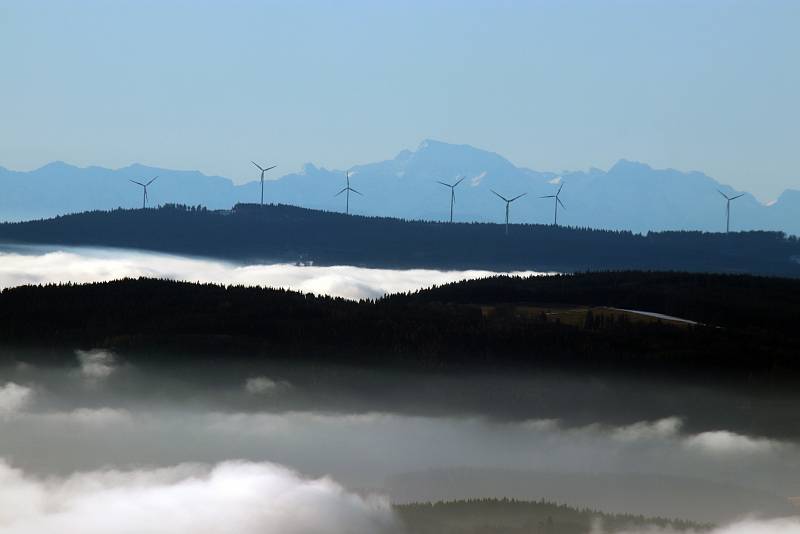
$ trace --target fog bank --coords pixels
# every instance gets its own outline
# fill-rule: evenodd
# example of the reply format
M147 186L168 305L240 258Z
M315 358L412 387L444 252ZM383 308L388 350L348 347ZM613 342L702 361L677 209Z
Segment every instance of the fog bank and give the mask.
M444 271L421 269L400 270L363 268L350 266L302 266L284 263L263 265L242 265L215 260L119 249L22 246L0 245L0 288L29 284L59 283L66 282L80 283L112 280L127 277L153 277L195 282L273 287L354 299L379 297L387 293L412 291L433 285L500 274L484 270ZM530 275L542 273L526 271L512 274Z
M296 374L252 372L229 378L188 367L175 369L172 376L142 370L112 354L96 351L75 353L72 367L45 368L25 363L0 369L0 455L30 476L67 478L73 472L93 472L109 466L136 471L141 465L168 467L189 462L214 465L233 459L284 464L311 478L330 476L351 488L369 488L398 502L505 496L531 500L546 499L613 512L632 512L705 521L730 521L747 512L776 517L794 512L788 498L799 494L800 450L796 441L763 437L720 426L698 431L688 424L692 415L617 423L569 424L557 418L502 419L466 412L410 413L374 410L374 396L352 395L345 382L332 382L332 377L348 374L344 368L321 372L303 368ZM405 393L390 391L398 408L411 402L422 388L441 388L442 382L419 383L420 377L407 376ZM361 372L353 371L367 389L375 382ZM464 396L471 389L449 389ZM381 386L375 394L386 395L389 391ZM481 379L479 385L490 386L494 382ZM331 398L343 399L344 404L334 405Z
M766 520L761 519L746 519L713 529L709 531L702 531L702 534L796 534L800 533L800 517L789 517ZM601 527L597 527L589 534L695 534L695 530L688 533L685 531L678 531L670 529L663 529L653 528L645 530L628 530L611 532L603 530Z
M38 534L58 532L68 534L215 534L374 534L396 531L394 518L387 500L377 497L362 497L349 492L330 479L308 480L283 467L270 463L226 462L213 466L186 464L171 467L123 471L109 470L76 473L68 477L40 479L14 468L0 458L0 534Z

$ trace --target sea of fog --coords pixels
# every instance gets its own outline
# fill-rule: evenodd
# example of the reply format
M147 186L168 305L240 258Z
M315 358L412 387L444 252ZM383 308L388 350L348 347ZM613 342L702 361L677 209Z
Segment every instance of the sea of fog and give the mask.
M777 524L774 519L798 514L789 500L800 493L800 444L796 438L751 434L735 426L695 425L692 410L664 416L648 393L652 383L603 383L599 389L636 391L641 404L654 403L650 418L632 412L613 423L599 412L575 419L542 384L555 383L580 403L580 389L598 386L596 378L562 376L386 375L374 370L338 367L239 364L224 370L210 366L139 366L107 351L74 352L71 366L40 366L32 353L18 353L16 362L0 367L0 533L75 531L74 524L97 525L80 532L121 531L110 527L121 517L129 518L132 532L400 532L389 503L493 496L551 500L605 510L737 524L717 532L794 532L800 523ZM700 405L736 400L710 390L694 400ZM205 530L191 530L193 509L202 509ZM519 396L513 392L532 391L515 411L503 409ZM169 515L162 528L149 524L156 512Z
M480 270L448 271L421 269L400 270L363 268L350 266L315 266L287 264L267 264L245 265L203 258L179 256L132 250L84 247L0 245L0 288L29 284L107 281L127 277L151 277L196 282L274 287L354 299L375 298L391 293L412 291L431 286L462 280L490 276L498 273ZM510 274L533 275L542 273L527 271Z
M797 429L798 399L636 378L616 378L539 372L531 375L382 372L378 370L271 361L162 365L161 361L187 361L161 354L137 355L135 362L102 349L70 352L61 356L4 348L0 374L0 534L78 533L169 534L312 534L404 532L391 503L479 497L509 497L550 500L608 511L684 518L720 524L713 534L800 533L800 514L791 499L800 495L800 433ZM34 283L102 281L125 277L151 276L182 280L281 287L353 298L369 298L492 273L480 271L451 272L281 265L239 265L206 259L107 249L5 246L0 251L0 287Z

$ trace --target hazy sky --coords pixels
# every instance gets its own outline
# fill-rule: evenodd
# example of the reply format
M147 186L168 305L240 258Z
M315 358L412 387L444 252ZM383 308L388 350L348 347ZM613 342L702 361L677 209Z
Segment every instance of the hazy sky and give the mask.
M0 8L0 166L26 170L57 159L81 165L123 166L135 162L221 174L239 181L256 178L248 159L277 163L285 174L308 161L334 169L387 158L427 137L494 150L520 165L542 170L607 168L620 158L640 160L658 167L700 170L766 200L788 187L800 187L800 68L800 1L659 1L351 1L218 2L144 0L126 1L1 1Z

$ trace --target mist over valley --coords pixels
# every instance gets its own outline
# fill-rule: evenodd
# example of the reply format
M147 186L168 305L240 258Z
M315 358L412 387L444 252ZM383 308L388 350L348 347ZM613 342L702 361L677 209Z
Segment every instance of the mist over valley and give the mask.
M800 534L800 150L799 2L788 0L678 2L585 0L579 2L470 0L193 2L2 0L0 12L0 534Z

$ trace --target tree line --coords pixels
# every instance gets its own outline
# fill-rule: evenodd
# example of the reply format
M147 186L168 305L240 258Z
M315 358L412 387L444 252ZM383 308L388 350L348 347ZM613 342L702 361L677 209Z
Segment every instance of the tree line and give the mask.
M402 366L440 369L477 368L495 369L551 367L614 373L647 373L696 380L746 380L766 384L795 381L800 373L800 331L795 326L800 296L800 280L678 273L593 273L529 278L501 277L457 283L418 292L359 302L284 290L132 278L113 282L16 287L0 292L0 343L7 347L71 348L110 348L141 358L265 358L359 364L383 368ZM693 326L657 320L633 320L629 315L609 313L604 306L623 307L684 316L700 322ZM590 306L584 320L569 322L543 312L526 313L533 306L573 307L576 303Z
M502 225L487 223L448 223L347 215L283 205L264 206L240 204L231 210L213 211L200 207L169 205L158 208L85 212L43 220L0 224L0 240L29 243L126 247L172 253L202 255L240 261L268 261L315 262L322 265L345 264L374 267L464 269L565 271L634 269L765 274L800 277L800 244L796 237L777 232L746 232L726 234L695 232L660 232L641 235L630 232L542 225L514 224L506 236Z
M526 501L504 498L481 498L431 503L416 503L393 506L406 529L413 534L438 534L444 532L455 534L584 534L594 530L593 526L599 521L603 528L613 532L631 529L640 530L655 530L668 529L697 532L708 530L711 526L698 524L687 521L662 518L650 518L639 515L625 514L610 514L584 508L577 508L546 501Z

